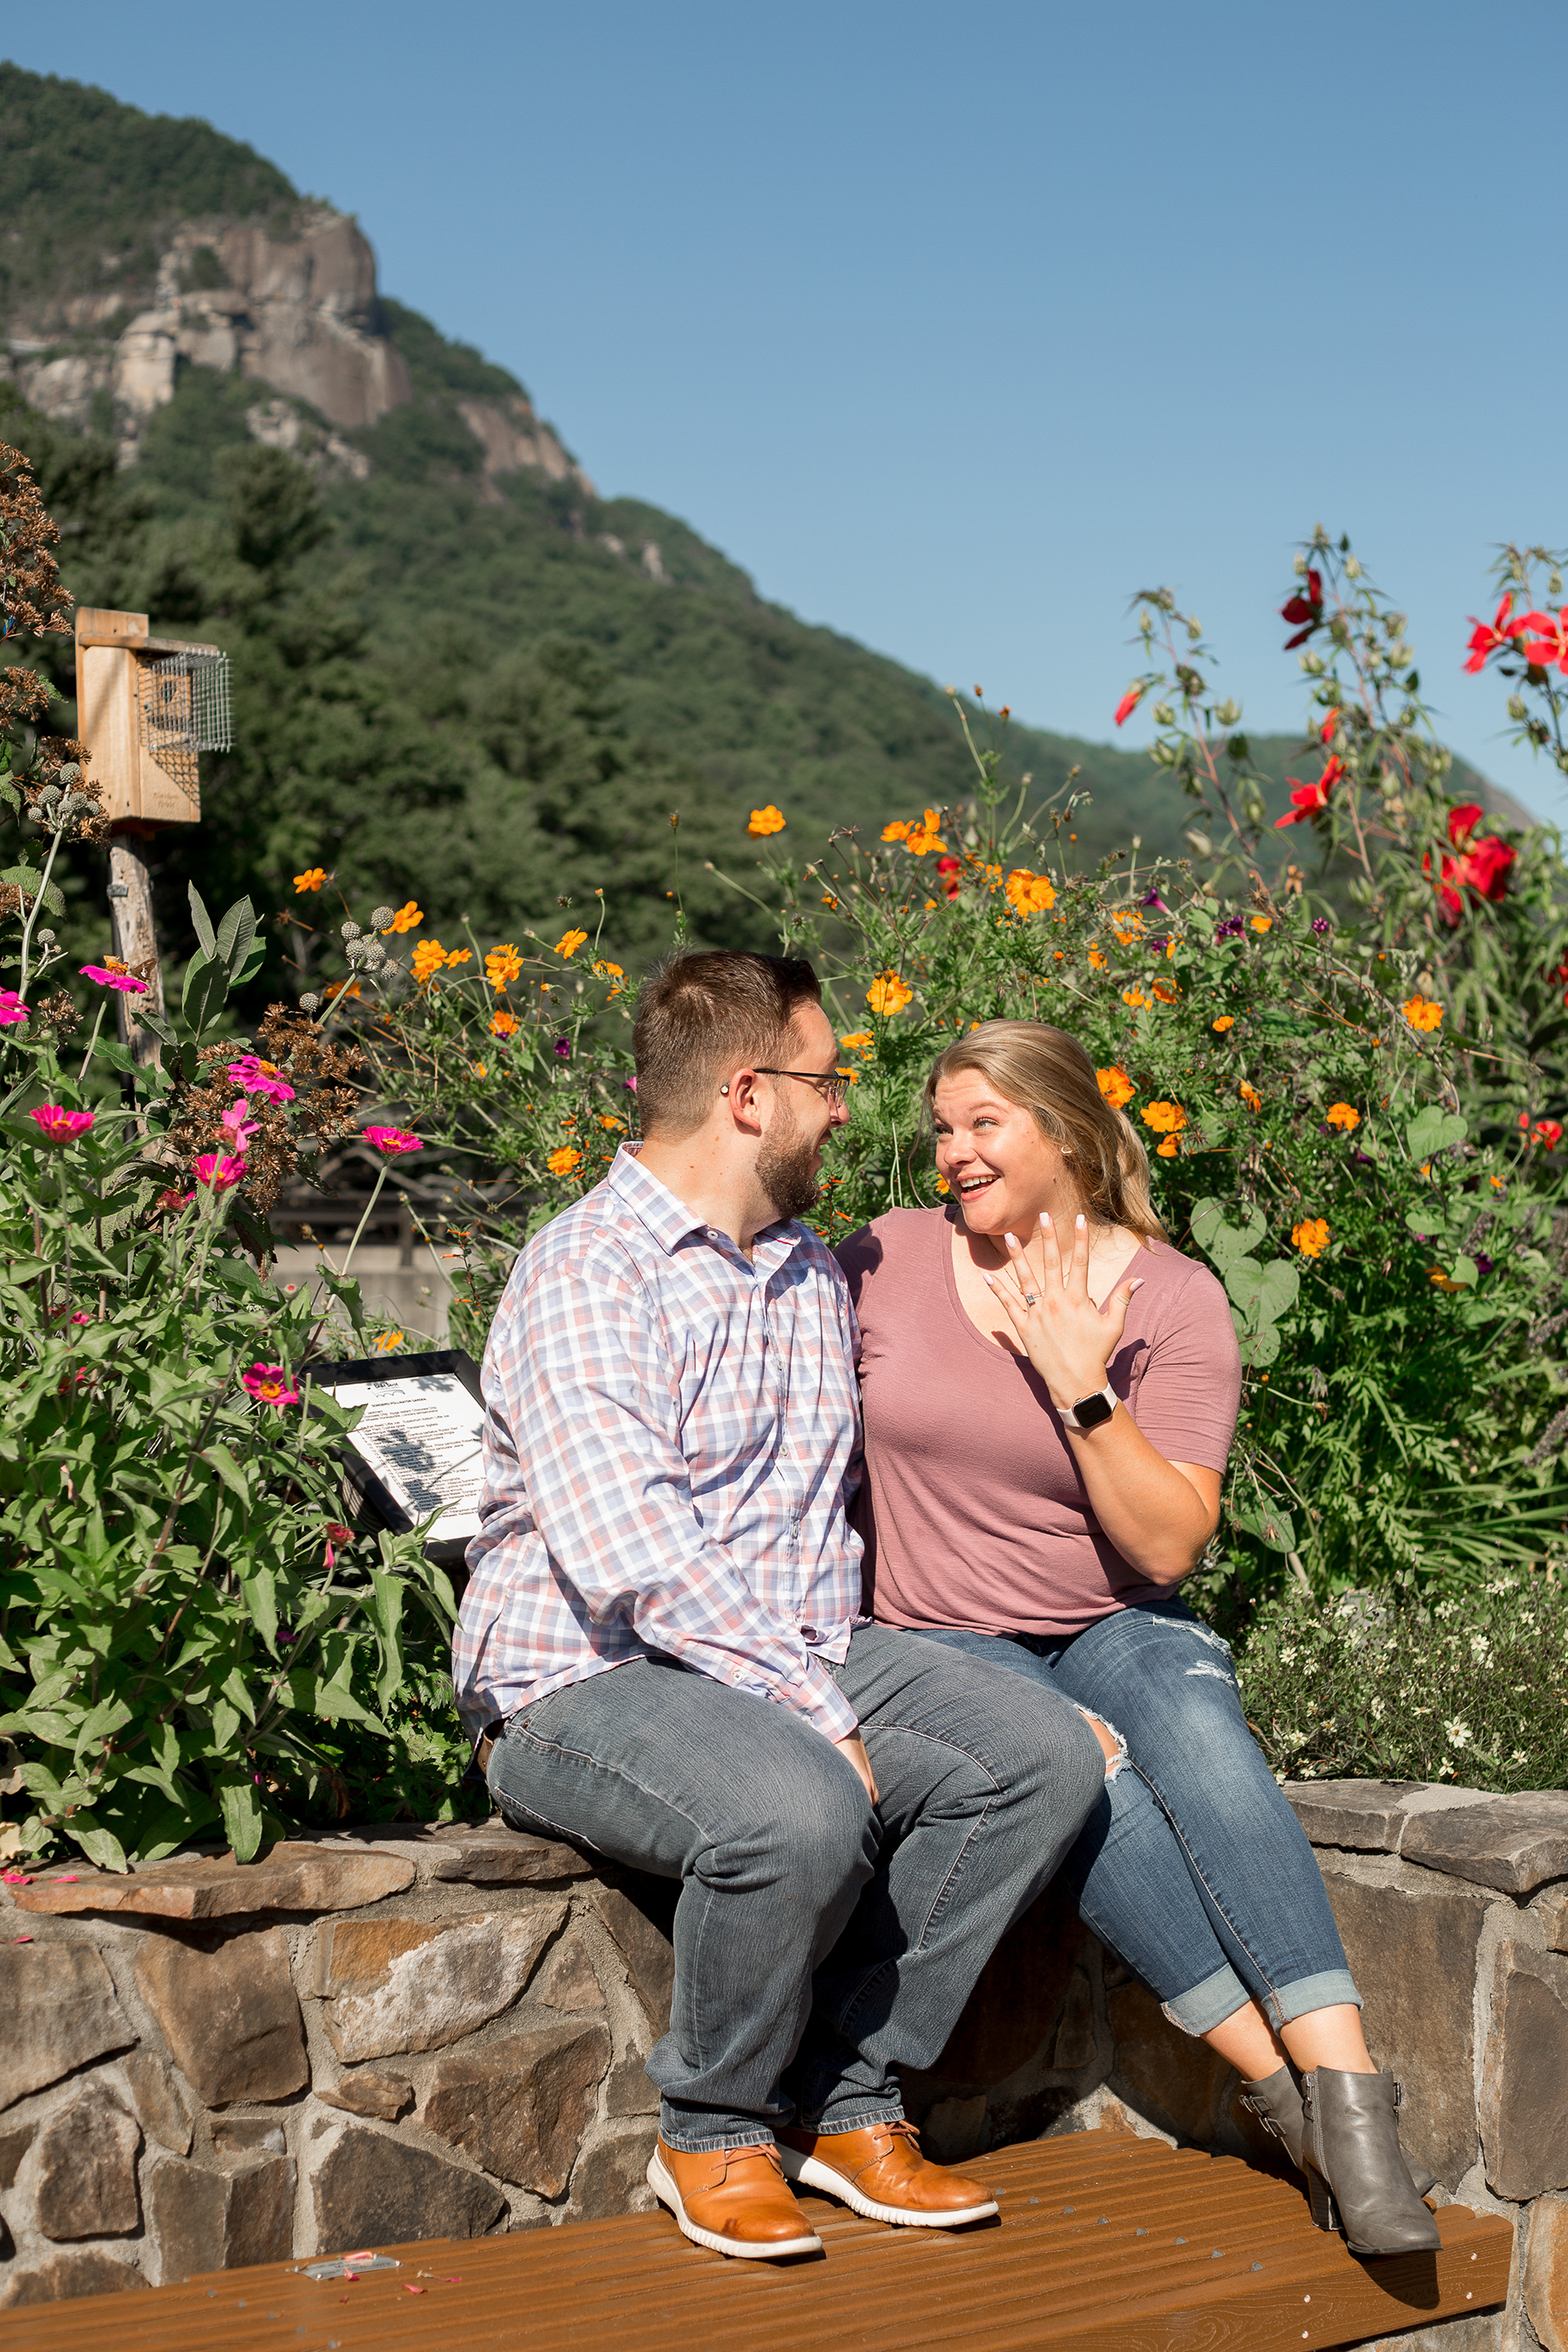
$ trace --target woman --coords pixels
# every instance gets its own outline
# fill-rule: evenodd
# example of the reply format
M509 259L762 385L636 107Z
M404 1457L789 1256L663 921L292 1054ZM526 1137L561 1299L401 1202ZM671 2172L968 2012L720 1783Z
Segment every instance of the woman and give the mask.
M1327 2229L1342 2216L1352 2251L1373 2254L1436 2247L1440 2240L1398 2151L1393 2081L1373 2066L1360 2026L1360 2002L1310 1845L1246 1727L1226 1645L1191 1613L1178 1590L1214 1535L1239 1396L1238 1346L1223 1287L1167 1242L1151 1202L1145 1151L1130 1122L1102 1098L1089 1058L1066 1033L1034 1022L984 1023L937 1057L926 1090L950 1209L887 1213L839 1245L859 1322L868 1472L859 1507L877 1617L1047 1683L1112 1727L1106 1795L1065 1866L1085 1921L1145 1979L1175 2025L1204 2039L1242 2074L1246 2097L1307 2173L1315 2219Z

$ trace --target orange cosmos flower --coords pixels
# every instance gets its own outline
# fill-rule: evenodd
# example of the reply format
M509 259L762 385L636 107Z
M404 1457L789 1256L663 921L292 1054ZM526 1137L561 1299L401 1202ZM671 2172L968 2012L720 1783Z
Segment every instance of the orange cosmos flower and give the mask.
M1098 1085L1102 1095L1112 1108L1121 1109L1131 1099L1137 1090L1125 1070L1118 1065L1096 1071Z
M571 1147L561 1147L552 1152L547 1159L547 1167L552 1174L558 1177L567 1176L581 1161L584 1154L578 1150Z
M784 829L786 821L782 812L774 805L770 803L751 812L747 828L748 835L753 837L766 837Z
M1239 1092L1242 1098L1251 1111L1256 1112L1261 1108L1261 1096L1248 1082L1242 1080L1239 1085Z
M489 1034L500 1038L510 1037L518 1031L520 1024L516 1016L507 1010L498 1009L489 1022Z
M1173 1101L1161 1099L1145 1106L1140 1113L1144 1123L1156 1132L1173 1135L1187 1125L1187 1115L1180 1105Z
M1173 1134L1166 1137L1156 1148L1158 1157L1177 1157L1179 1147L1177 1138Z
M1005 897L1016 912L1025 917L1049 910L1056 902L1055 887L1047 877L1023 868L1015 868L1007 875Z
M1326 1219L1305 1219L1293 1226L1290 1238L1293 1245L1305 1256L1315 1258L1323 1254L1330 1243L1330 1228Z
M1272 928L1272 917L1255 913L1249 919L1251 929L1259 935L1266 933Z
M1215 1032L1223 1034L1235 1026L1235 1016L1224 1015L1215 1020L1212 1025Z
M296 895L318 892L328 879L326 870L318 866L297 875L293 878Z
M501 943L487 955L485 962L487 979L493 989L505 990L523 971L522 960L513 943Z
M1100 948L1097 941L1090 940L1088 949L1088 961L1092 970L1100 971L1109 968L1109 960Z
M874 1044L874 1036L872 1032L849 1033L839 1039L841 1049L858 1051L864 1053L870 1050Z
M894 971L889 970L877 976L867 994L867 1001L874 1013L888 1017L895 1016L912 1000L913 992Z
M1139 989L1135 987L1121 992L1122 1001L1134 1010L1152 1008L1152 999L1147 996Z
M1339 1102L1330 1107L1325 1115L1325 1124L1347 1133L1353 1130L1361 1122L1361 1114L1354 1107L1343 1102Z
M424 986L447 962L447 952L438 940L430 940L418 943L414 951L411 966L412 975L416 984Z
M1429 1033L1436 1031L1441 1024L1444 1008L1437 1001L1427 998L1418 991L1409 999L1405 1001L1401 1008L1405 1018L1412 1027L1419 1032Z
M392 932L398 934L405 933L418 927L425 919L422 909L412 899L395 913L389 928Z
M588 935L584 929L576 929L566 931L556 944L553 952L568 960L586 941Z

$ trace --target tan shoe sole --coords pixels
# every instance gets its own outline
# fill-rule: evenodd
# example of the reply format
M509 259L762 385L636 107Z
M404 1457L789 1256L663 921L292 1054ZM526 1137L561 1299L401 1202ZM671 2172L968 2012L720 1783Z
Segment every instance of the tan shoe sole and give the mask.
M743 2259L772 2259L822 2252L820 2237L808 2230L797 2238L768 2242L749 2242L727 2237L704 2230L688 2217L677 2187L657 2149L647 2165L647 2179L658 2200L668 2209L682 2232L694 2242L722 2256Z
M849 2204L860 2216L898 2226L945 2228L963 2225L996 2215L1000 2208L992 2197L968 2207L942 2211L887 2205L869 2198L850 2180L823 2160L803 2154L782 2142L778 2148L786 2179L815 2189Z

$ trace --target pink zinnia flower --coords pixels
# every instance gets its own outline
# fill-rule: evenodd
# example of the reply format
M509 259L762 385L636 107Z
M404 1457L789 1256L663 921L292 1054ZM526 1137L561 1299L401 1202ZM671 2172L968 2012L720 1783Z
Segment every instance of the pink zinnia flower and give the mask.
M26 1022L30 1017L29 1010L15 990L0 990L0 1026L14 1025Z
M246 1171L245 1158L223 1154L209 1153L200 1156L194 1163L193 1171L199 1182L219 1193L231 1188L241 1181Z
M280 1076L278 1066L251 1053L226 1066L226 1076L247 1095L258 1094L274 1102L283 1103L295 1099L295 1091Z
M182 1211L195 1199L194 1191L181 1194L175 1188L168 1188L158 1195L154 1205L159 1211L168 1213L176 1213Z
M252 1398L279 1407L299 1402L300 1392L286 1368L280 1365L265 1364L258 1361L240 1376L242 1386Z
M221 1125L233 1139L234 1149L242 1155L250 1137L259 1131L259 1122L247 1117L244 1100L237 1100L222 1114Z
M419 1150L423 1148L421 1140L413 1135L394 1128L370 1127L361 1130L364 1139L384 1157L393 1157Z
M148 983L128 972L113 971L100 966L89 965L79 968L81 974L90 979L98 985L129 995L137 995L148 992Z
M50 1141L64 1144L71 1141L92 1128L95 1116L91 1111L73 1111L55 1104L45 1104L32 1109L28 1114L38 1126L45 1138Z

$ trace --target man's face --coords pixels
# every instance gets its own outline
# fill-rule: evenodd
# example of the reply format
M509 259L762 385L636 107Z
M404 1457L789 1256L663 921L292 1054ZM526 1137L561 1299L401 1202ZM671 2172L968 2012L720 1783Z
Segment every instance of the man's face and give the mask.
M774 1076L769 1081L773 1090L773 1110L759 1150L756 1176L781 1219L801 1217L816 1202L824 1148L831 1129L847 1121L847 1105L830 1105L819 1088L796 1076ZM807 1004L798 1011L780 1053L779 1068L831 1079L837 1073L838 1049L833 1027L820 1006Z

